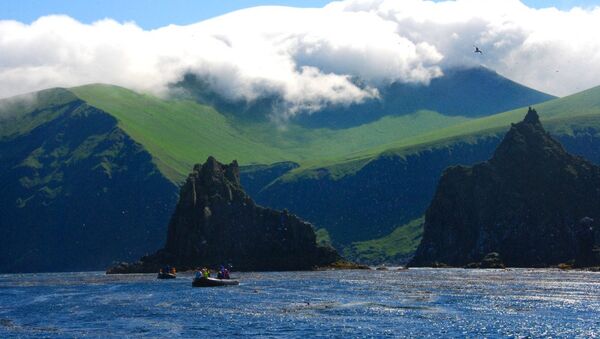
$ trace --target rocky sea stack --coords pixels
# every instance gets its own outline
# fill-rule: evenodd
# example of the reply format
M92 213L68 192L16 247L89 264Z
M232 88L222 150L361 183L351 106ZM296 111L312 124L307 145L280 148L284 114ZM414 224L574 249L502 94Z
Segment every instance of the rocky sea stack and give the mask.
M178 203L169 223L166 246L153 255L143 257L139 262L132 264L121 264L110 269L106 273L156 272L163 264L175 265L180 270L192 269L199 266L214 267L223 264L232 265L235 270L303 270L330 265L342 259L333 248L317 246L313 227L292 214L258 206L254 202L244 191L240 184L238 163L235 161L228 165L221 164L211 156L203 165L197 164L181 189Z
M544 129L535 110L530 108L524 120L512 126L490 160L472 167L458 166L448 168L443 174L432 202L426 213L423 239L411 263L412 266L456 266L487 267L492 263L496 267L506 266L521 267L545 267L569 262L581 267L599 265L600 195L600 168L580 157L569 154Z

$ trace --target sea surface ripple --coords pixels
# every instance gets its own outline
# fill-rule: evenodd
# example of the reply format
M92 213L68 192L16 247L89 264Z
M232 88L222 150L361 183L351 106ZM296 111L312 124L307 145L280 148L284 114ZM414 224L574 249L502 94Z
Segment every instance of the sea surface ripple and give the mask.
M122 275L106 275L100 272L17 274L0 275L0 338L41 337L75 338L86 337L199 337L204 336L317 337L593 337L600 336L600 273L538 269L484 270L442 269L409 269L411 270L236 273L242 284L234 287L191 288L192 274L179 274L176 280L157 280L154 274Z

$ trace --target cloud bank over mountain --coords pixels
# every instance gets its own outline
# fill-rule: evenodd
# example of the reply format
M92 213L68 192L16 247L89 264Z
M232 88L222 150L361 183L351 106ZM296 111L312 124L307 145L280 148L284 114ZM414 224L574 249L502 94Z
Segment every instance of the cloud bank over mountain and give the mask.
M418 0L349 0L331 3L323 8L258 7L242 10L187 26L172 25L153 30L144 30L134 23L121 23L108 19L86 25L66 16L45 16L30 24L13 21L0 21L0 98L55 86L73 86L96 82L109 83L160 94L165 92L169 84L177 82L187 71L201 76L223 97L238 100L253 100L266 95L278 95L286 102L284 116L314 111L328 104L351 104L378 97L378 86L395 81L424 84L443 74L443 68L483 65L521 83L552 94L565 95L597 85L600 73L600 7L588 10L576 8L568 11L529 8L517 0L464 0L437 2ZM474 44L484 51L483 55L473 53Z

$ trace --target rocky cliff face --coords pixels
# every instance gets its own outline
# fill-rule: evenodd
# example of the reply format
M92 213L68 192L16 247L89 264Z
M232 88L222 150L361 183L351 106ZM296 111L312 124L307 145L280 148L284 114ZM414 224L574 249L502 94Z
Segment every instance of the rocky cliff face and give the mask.
M300 270L332 264L340 259L339 255L331 248L317 246L315 234L311 225L291 214L257 206L241 187L237 161L225 166L210 156L204 165L196 165L181 189L179 201L169 223L167 241L165 247L154 255L145 257L139 263L132 265L122 265L108 271L112 273L156 271L159 266L165 264L175 265L180 269L231 264L237 270Z
M489 161L471 167L457 166L448 168L443 174L432 202L427 211L423 239L411 264L415 266L446 265L461 266L480 261L489 253L497 252L507 266L546 266L575 260L580 267L597 264L598 226L600 214L600 168L582 158L571 155L545 131L535 110L530 109L523 121L513 125Z

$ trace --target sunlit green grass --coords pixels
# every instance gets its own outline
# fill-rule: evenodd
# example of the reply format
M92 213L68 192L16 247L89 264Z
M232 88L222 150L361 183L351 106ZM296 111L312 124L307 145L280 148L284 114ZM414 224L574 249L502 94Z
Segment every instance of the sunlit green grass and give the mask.
M4 100L1 106L14 112L20 119L19 124L7 120L0 127L0 137L22 133L60 114L66 108L52 109L78 99L114 116L119 122L119 126L150 153L161 172L174 181L180 181L185 177L194 163L203 162L210 154L222 161L238 160L242 165L261 163L268 164L283 161L293 161L302 165L282 178L288 180L318 176L326 173L335 179L355 172L370 161L382 154L402 156L459 142L476 143L482 137L504 133L512 123L520 121L525 113L525 108L476 119L449 117L430 111L421 111L402 116L387 116L377 121L348 129L309 129L291 123L280 125L270 122L239 121L222 114L211 107L186 100L168 100L110 85L87 85L66 90L58 89L38 92L33 100ZM547 128L555 133L569 134L578 126L600 126L600 86L565 98L552 100L535 106ZM17 114L24 111L43 109L44 114Z
M421 241L423 230L423 218L419 218L397 228L390 234L384 237L377 239L353 243L344 250L344 254L351 259L367 263L381 263L390 260L394 261L402 257L409 256L415 251Z
M383 144L408 138L436 129L461 123L469 120L462 117L448 117L431 111L420 111L410 115L386 117L372 123L342 130L304 128L293 124L278 125L270 122L252 122L232 120L211 107L184 100L164 100L150 95L137 93L117 86L101 85L89 85L70 89L73 93L86 102L116 117L120 127L141 144L152 154L161 171L174 180L181 180L195 162L203 162L210 154L222 161L238 160L242 164L263 163L267 164L285 160L298 162L307 166L337 158L341 155L351 154Z
M372 148L313 163L306 163L287 174L282 180L290 181L308 177L315 177L319 173L323 173L322 169L326 169L333 179L356 172L367 163L378 156L385 155L405 156L433 148L443 147L457 142L476 143L482 138L505 133L511 124L521 121L527 112L527 108L521 108L490 116L471 120L450 126L436 129L410 137L401 139L388 143L384 143ZM555 99L535 106L545 127L554 134L564 134L571 135L577 128L591 127L600 130L600 86L592 89L563 98Z

